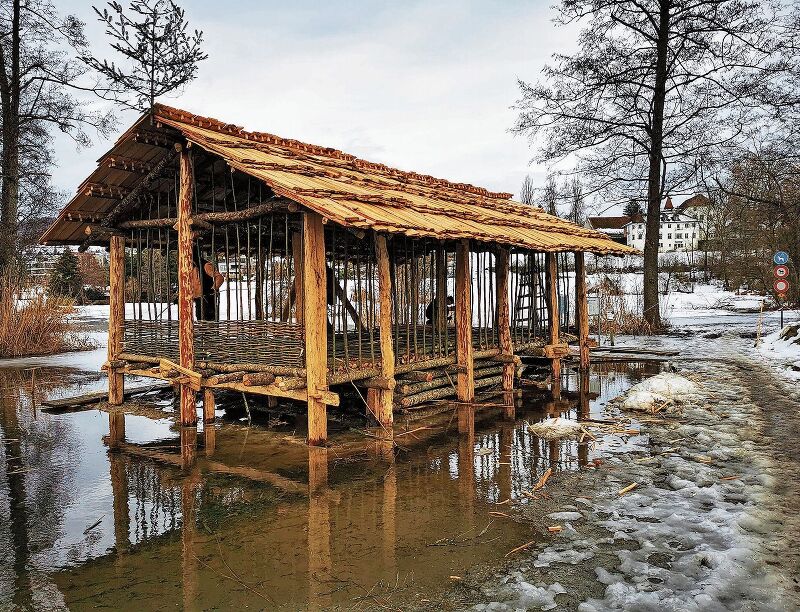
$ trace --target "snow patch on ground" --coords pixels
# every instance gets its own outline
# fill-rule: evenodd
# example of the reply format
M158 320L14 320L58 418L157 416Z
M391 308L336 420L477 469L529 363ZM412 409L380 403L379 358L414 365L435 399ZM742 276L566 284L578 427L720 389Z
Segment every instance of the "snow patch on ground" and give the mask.
M651 412L661 408L669 412L673 411L686 402L697 396L698 390L694 382L682 376L672 373L663 373L647 379L630 388L627 392L612 402L624 410Z
M772 360L774 365L784 372L789 378L800 379L800 324L791 324L762 338L762 340L757 349L760 353Z
M528 430L539 438L547 440L553 440L578 435L582 429L582 424L576 421L557 417L555 418L548 418L540 422L528 425Z

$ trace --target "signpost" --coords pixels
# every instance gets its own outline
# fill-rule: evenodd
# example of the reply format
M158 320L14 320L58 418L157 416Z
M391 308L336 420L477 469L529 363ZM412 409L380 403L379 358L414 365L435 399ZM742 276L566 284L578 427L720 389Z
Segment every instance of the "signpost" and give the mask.
M787 252L783 251L778 251L773 256L773 262L775 265L773 272L775 279L773 287L780 302L780 324L782 329L784 324L784 302L790 287L788 280L786 280L790 272L788 265L789 261L789 256Z

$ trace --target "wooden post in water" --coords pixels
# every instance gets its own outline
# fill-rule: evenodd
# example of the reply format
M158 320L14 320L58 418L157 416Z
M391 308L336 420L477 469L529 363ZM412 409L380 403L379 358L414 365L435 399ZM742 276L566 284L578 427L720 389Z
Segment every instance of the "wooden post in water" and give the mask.
M387 388L369 388L367 394L367 402L368 408L381 427L383 439L393 439L393 392L395 369L395 359L392 334L392 314L393 310L389 258L385 236L375 233L375 250L378 278L379 320L379 327L381 362L380 375Z
M508 358L513 355L514 350L510 326L510 311L508 286L509 280L509 270L510 248L501 245L497 250L496 262L496 296L499 342L501 354ZM505 419L514 419L515 413L514 392L514 376L516 363L504 361L502 375L503 403L505 403L504 414Z
M213 389L209 388L205 388L203 391L203 420L205 424L213 424L215 420L215 398Z
M320 395L321 391L327 390L327 300L326 296L327 280L323 220L318 213L306 211L303 216L303 294L301 298L303 306L303 318L305 329L305 350L308 403L308 445L323 445L327 440L327 427L326 406Z
M589 339L589 329L588 296L586 280L585 261L585 254L582 252L575 252L575 282L576 304L575 314L580 356L580 367L581 371L588 370L590 364Z
M458 369L457 376L457 399L462 402L472 402L474 398L474 373L472 331L470 247L468 238L458 242L456 253L455 321L456 331L456 356Z
M108 402L112 405L121 405L124 400L124 375L111 365L123 351L124 319L125 298L124 293L124 271L125 267L124 258L125 241L123 236L112 235L110 240L109 257L109 282L110 286L109 297L110 312L109 317L109 331L107 353L109 364L108 372L109 388Z
M557 263L556 254L548 252L545 256L546 264L546 283L547 299L548 321L548 345L557 345L560 339L559 302L557 276ZM551 359L551 388L554 396L560 396L561 357L556 356Z
M193 276L196 272L193 262L192 247L191 211L193 196L193 179L190 152L179 144L175 144L180 153L179 160L179 190L177 206L177 241L178 261L177 265L178 283L178 306L179 360L182 367L194 369L194 339ZM195 426L197 422L196 391L187 384L180 384L180 417L182 426Z

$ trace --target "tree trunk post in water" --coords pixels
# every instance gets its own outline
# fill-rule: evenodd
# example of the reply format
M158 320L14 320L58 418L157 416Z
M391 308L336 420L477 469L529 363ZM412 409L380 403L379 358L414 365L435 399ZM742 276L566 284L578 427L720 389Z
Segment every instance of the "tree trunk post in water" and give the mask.
M509 265L510 251L508 247L502 246L498 248L496 263L496 296L500 352L505 356L513 355L514 350L510 326L510 311L508 286L509 282ZM508 419L514 419L514 380L515 364L511 362L504 362L502 375L503 403L505 404L504 417Z
M192 254L192 235L190 219L193 196L193 179L190 152L181 146L179 159L180 177L177 217L178 285L179 358L181 367L194 369L194 353L193 300L192 279L195 272ZM196 391L189 386L183 383L180 387L180 417L182 426L195 426L197 422Z
M109 366L108 370L109 404L116 406L122 404L124 399L124 376L117 368L111 367L111 363L117 360L119 355L123 352L124 318L125 306L124 285L125 281L124 274L125 263L124 259L125 247L124 237L115 235L110 238L109 259L109 330L107 352Z
M557 263L556 254L548 252L545 256L546 262L546 279L548 322L548 345L556 345L560 342L559 302L557 276ZM560 397L561 358L557 356L551 359L551 386L554 397Z
M456 355L458 368L457 377L457 399L462 402L472 402L474 398L474 372L472 334L471 290L470 240L464 239L458 242L456 253L455 321L456 331Z
M582 252L575 252L575 284L576 306L575 313L580 359L580 367L581 371L588 370L590 362L589 343L588 296L586 280L585 259L585 254Z
M394 383L395 365L395 359L392 334L392 314L393 310L391 286L389 256L385 236L375 233L375 251L377 264L378 282L380 347L381 361L380 376L386 380L391 387ZM382 430L382 438L393 438L393 389L375 388L368 388L367 397L368 408L379 424Z
M327 279L325 253L324 228L322 217L317 213L306 211L303 216L303 294L301 298L303 306L303 318L305 329L305 347L308 415L308 444L314 446L323 445L327 440L327 426L326 405L320 396L321 391L327 390L327 301L326 297Z

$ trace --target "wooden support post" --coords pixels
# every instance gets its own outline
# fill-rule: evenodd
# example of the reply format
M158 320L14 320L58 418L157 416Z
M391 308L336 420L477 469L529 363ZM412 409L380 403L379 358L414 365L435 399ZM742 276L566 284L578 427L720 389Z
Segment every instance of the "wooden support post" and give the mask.
M380 377L387 383L384 388L369 388L367 393L368 397L368 408L380 426L383 433L382 437L393 438L393 391L387 387L393 387L395 383L395 359L392 334L392 314L393 310L390 271L389 258L385 236L375 234L375 249L378 277L379 321L380 348L381 358Z
M179 166L180 172L179 176L180 184L177 207L178 295L179 364L185 368L194 369L194 335L193 290L194 267L192 253L192 230L190 222L193 196L193 179L190 152L176 144L180 149ZM183 383L180 387L180 417L182 426L195 426L197 422L196 405L196 391Z
M117 369L110 365L119 359L119 355L123 352L124 318L125 301L124 292L124 271L125 267L124 258L124 251L125 247L124 238L120 236L112 236L110 240L109 271L110 290L109 295L110 314L109 319L109 329L107 353L109 364L108 372L109 386L108 402L112 405L119 405L123 403L124 397L124 375Z
M327 426L326 405L322 400L320 393L327 390L327 305L326 293L327 283L323 219L318 213L305 212L303 218L303 275L303 286L302 297L298 294L298 301L303 304L303 318L305 329L305 346L308 416L308 445L324 445L327 439Z
M559 302L557 276L557 263L556 254L547 252L545 257L546 261L546 281L548 320L548 345L555 345L559 344L560 333L559 324ZM551 388L555 397L560 396L561 357L555 356L551 361Z
M299 232L292 232L292 249L294 264L294 291L295 319L296 323L303 324L304 309L303 290L303 269L304 263L302 234Z
M456 355L459 368L457 376L457 396L459 401L470 402L474 400L474 372L472 334L470 250L469 240L463 239L457 244L456 259L455 315L456 335Z
M205 424L214 423L215 419L215 398L213 389L209 388L204 388L203 393L203 420Z
M581 370L588 370L590 362L589 343L588 294L586 281L585 256L583 252L575 252L575 282L576 304L575 315L580 357L580 366Z
M509 267L510 251L508 247L500 246L496 258L496 287L497 293L496 297L499 341L501 354L507 357L513 355L514 350L510 328L509 281ZM513 361L504 362L502 374L503 402L506 406L504 410L504 418L514 419L515 405L513 394L514 386L514 377L516 365Z

